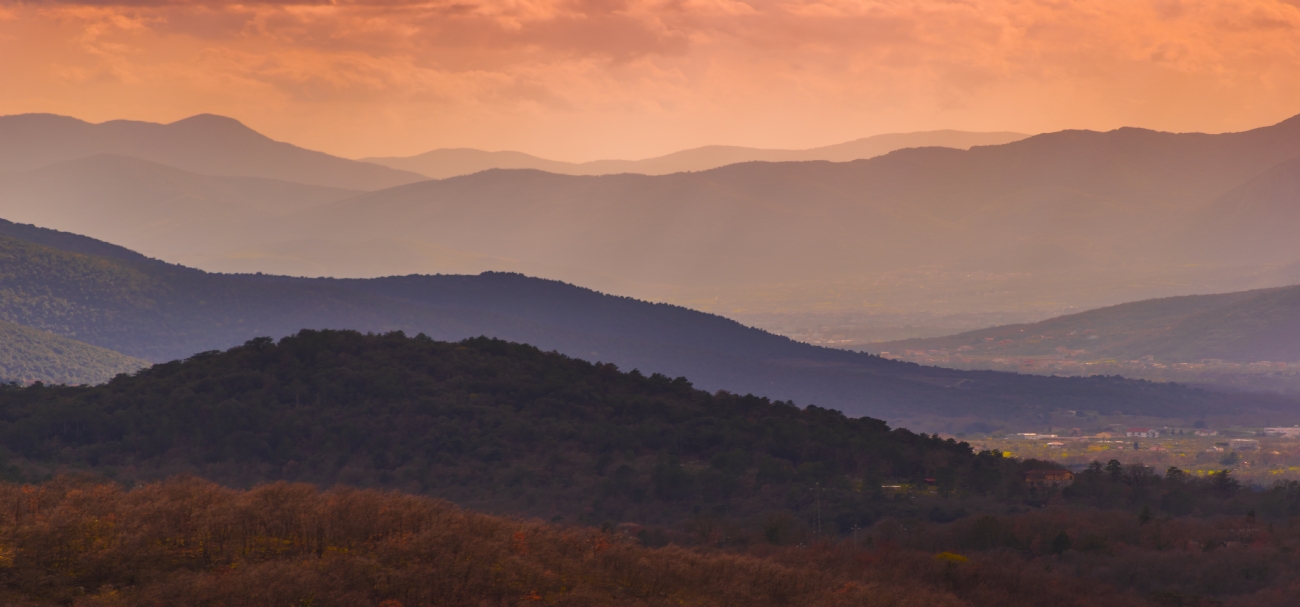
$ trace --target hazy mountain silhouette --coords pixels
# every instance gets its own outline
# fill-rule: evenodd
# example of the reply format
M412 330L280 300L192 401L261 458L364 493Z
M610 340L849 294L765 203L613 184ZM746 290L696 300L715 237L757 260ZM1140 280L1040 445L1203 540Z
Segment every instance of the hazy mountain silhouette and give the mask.
M1242 363L1261 361L1300 361L1300 286L1231 293L1164 298L1128 303L1050 319L1039 323L1001 326L944 337L881 343L873 351L901 352L908 349L954 351L965 346L972 355L1023 356L1050 356L1064 350L1081 359L1141 359L1148 356L1159 362L1197 362L1211 358Z
M424 242L379 237L366 240L304 238L283 240L292 230L290 213L356 196L358 191L262 178L201 175L133 157L99 154L24 172L0 174L0 216L13 221L48 226L116 243L151 256L195 264L218 271L276 273L315 276L367 276L380 266L393 273L420 273L434 267L443 272L477 273L489 270L508 270L538 273L559 271L548 266L460 251Z
M103 383L122 373L132 373L151 364L143 360L127 356L111 350L90 345L47 332L12 323L0 321L0 381L27 383L39 381L49 384L65 384L74 385Z
M423 176L378 165L341 158L269 139L231 118L202 114L168 124L120 120L93 124L73 118L48 114L0 115L0 171L24 171L98 154L116 154L135 157L206 175L249 176L360 190L374 190L422 180Z
M799 343L718 317L678 307L604 295L570 285L511 274L468 276L413 276L371 280L297 279L274 276L211 274L150 259L122 248L76 235L5 222L0 225L0 318L154 361L186 357L196 352L228 347L261 335L281 337L305 328L347 328L377 332L399 330L451 341L482 334L534 345L585 359L689 378L703 389L755 393L835 408L854 415L873 414L921 428L958 428L977 421L1004 420L1034 423L1051 409L1066 408L1178 416L1268 411L1293 404L1269 396L1230 396L1113 378L1059 379L990 372L965 372L931 368Z
M819 160L841 162L875 157L899 149L913 147L944 147L965 149L979 145L996 145L1023 139L1029 135L1007 132L971 132L951 130L884 134L839 144L800 150L768 149L715 145L685 150L662 156L640 160L603 160L575 163L550 160L519 152L507 151L490 152L465 148L438 149L411 157L374 157L361 160L413 172L437 179L465 175L491 169L535 169L557 174L576 175L598 175L628 173L655 175L707 170L731 164L756 161L779 162Z
M490 256L579 268L642 282L703 285L845 279L859 274L930 265L988 271L1042 272L1102 265L1184 264L1183 254L1167 246L1177 226L1229 191L1300 154L1300 117L1270 127L1224 135L1176 134L1126 128L1108 132L1067 131L1036 136L1012 143L970 149L912 148L857 162L742 163L702 172L665 175L563 176L539 172L498 170L383 190L304 212L301 225L314 235L330 238L387 236L418 240Z
M1043 305L1056 310L1186 293L1240 290L1292 283L1299 258L1285 219L1300 157L1300 117L1268 127L1228 135L1179 134L1127 128L1108 132L1064 131L973 149L910 148L855 162L746 162L700 172L661 175L568 176L529 170L493 170L443 180L418 182L340 199L346 192L264 181L214 182L169 173L124 159L88 158L0 178L0 204L21 211L7 216L126 243L160 257L213 270L366 277L408 273L517 271L643 297L684 302L723 300L765 303L773 293L797 302L786 307L821 305L833 296L853 310L867 302L950 313Z
M230 251L279 237L280 231L273 218L302 208L345 199L359 193L352 190L300 184L264 178L201 175L131 157L101 154L51 165L32 171L0 176L0 215L13 221L60 228L125 245L152 255L170 255L183 258L219 250Z

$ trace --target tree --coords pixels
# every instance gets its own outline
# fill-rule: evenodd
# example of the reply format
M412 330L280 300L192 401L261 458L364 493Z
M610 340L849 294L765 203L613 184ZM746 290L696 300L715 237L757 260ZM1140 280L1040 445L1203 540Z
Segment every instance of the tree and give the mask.
M1211 487L1213 492L1225 498L1234 496L1240 488L1240 484L1236 479L1231 476L1231 470L1225 469L1211 475Z
M1072 542L1069 536L1065 531L1061 531L1052 541L1051 549L1053 553L1058 555L1063 553L1070 549L1072 545Z
M1113 459L1108 461L1105 467L1106 472L1108 473L1112 482L1119 482L1123 479L1124 467L1122 463L1115 459Z

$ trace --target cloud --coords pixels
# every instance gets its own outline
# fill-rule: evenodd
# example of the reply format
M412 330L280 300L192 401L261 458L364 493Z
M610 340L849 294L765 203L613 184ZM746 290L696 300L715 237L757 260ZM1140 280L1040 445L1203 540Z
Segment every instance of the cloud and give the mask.
M1215 130L1252 126L1300 112L1300 8L1291 0L1135 0L1127 3L1074 0L341 0L59 0L32 2L0 1L0 51L22 52L25 62L0 65L0 77L16 85L0 95L0 111L34 111L43 103L92 117L127 108L160 116L209 111L234 114L261 128L344 153L390 153L446 145L521 147L556 156L639 155L710 142L789 146L821 144L883 131L947 127L1033 130L1134 124L1158 128Z

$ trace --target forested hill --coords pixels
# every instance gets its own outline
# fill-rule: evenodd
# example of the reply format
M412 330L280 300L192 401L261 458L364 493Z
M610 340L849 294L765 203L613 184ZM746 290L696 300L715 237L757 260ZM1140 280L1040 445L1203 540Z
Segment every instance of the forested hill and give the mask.
M20 325L0 321L0 383L9 381L23 383L39 382L76 385L104 383L118 374L134 372L150 364L146 361L126 356L119 353Z
M1047 356L1055 354L1087 361L1108 358L1124 360L1149 358L1166 363L1198 363L1208 358L1243 363L1262 361L1300 362L1300 285L1241 292L1151 299L1091 310L1030 324L995 327L950 336L883 343L876 350L898 353L908 350L947 350L985 357Z
M723 389L833 408L851 415L869 415L918 429L960 431L974 424L985 431L1009 425L1038 428L1051 410L1066 409L1152 415L1185 420L1246 412L1265 413L1264 423L1290 423L1294 403L1277 397L1216 394L1116 378L1051 378L930 368L795 342L716 316L683 308L606 295L562 283L506 274L470 276L415 276L362 280L310 279L263 275L212 274L147 258L120 247L75 235L0 221L0 319L156 362L185 358L196 352L228 348L259 336L283 337L305 329L349 329L378 333L400 330L451 342L481 335L525 343L590 361L612 362L623 368L688 378L709 391Z
M97 387L7 388L0 390L0 438L8 449L27 460L93 468L135 479L187 471L239 486L277 479L392 487L439 496L482 510L600 520L678 521L706 507L733 515L751 515L773 508L808 509L815 498L808 488L819 484L830 491L822 499L827 519L859 524L887 509L873 488L886 481L917 482L937 478L943 489L988 493L1017 478L1017 464L998 456L974 454L967 444L890 428L878 419L846 417L832 410L696 389L686 379L627 372L504 341L482 338L453 343L398 334L368 335L345 331L306 331L278 342L260 338L240 347L155 366Z

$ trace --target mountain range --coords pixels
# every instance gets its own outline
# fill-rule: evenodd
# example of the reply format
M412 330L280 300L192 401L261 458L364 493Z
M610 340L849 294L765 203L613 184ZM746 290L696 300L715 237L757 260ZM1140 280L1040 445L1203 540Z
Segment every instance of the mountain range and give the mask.
M768 149L716 145L700 147L642 160L600 160L577 163L550 160L519 152L509 151L490 152L464 148L444 148L409 157L373 157L360 160L417 173L435 179L442 179L494 169L534 169L556 174L575 175L598 175L628 173L655 175L708 170L731 164L756 161L769 162L820 161L842 162L875 157L900 149L915 147L943 147L965 149L979 145L996 145L1023 139L1028 135L1009 132L971 132L951 130L883 134L839 144L800 150Z
M168 125L133 123L92 125L46 115L0 119L0 132L29 132L9 146L0 183L0 216L117 242L162 259L214 271L345 277L507 271L562 280L613 292L731 314L806 311L1013 312L1034 317L1154 297L1269 287L1300 282L1300 255L1287 231L1290 204L1300 192L1300 118L1237 134L1175 134L1128 128L1108 132L1064 131L967 149L913 147L854 162L743 162L705 171L656 175L571 176L531 170L494 170L433 181L375 165L327 157L270 141L227 119L200 117ZM201 152L132 154L145 147L89 148L60 134L28 157L17 151L44 131L60 133L71 129L193 133L188 143ZM377 191L378 181L342 180L333 165L410 182ZM206 158L259 158L252 166Z
M1280 419L1294 406L1289 400L1265 395L1228 395L1116 378L1051 378L992 372L951 371L800 343L716 316L674 306L612 296L554 281L496 272L472 276L411 276L370 279L295 278L278 276L213 274L144 257L127 249L77 235L6 222L0 224L0 319L156 362L188 357L197 352L227 348L260 336L278 338L306 328L418 333L449 342L484 335L558 351L583 360L611 362L624 369L686 377L702 389L756 394L833 408L854 416L869 415L917 428L959 430L971 426L988 430L1006 424L1035 425L1064 409L1188 419L1225 415L1257 414Z
M568 177L522 172L489 172L457 179L422 183L364 195L307 213L325 231L345 223L352 232L371 233L379 229L437 231L439 244L465 248L478 239L477 252L538 258L570 265L584 262L641 274L641 279L716 283L749 272L749 280L786 280L811 273L841 277L850 271L938 263L990 270L1037 270L1136 260L1170 261L1162 248L1152 246L1167 232L1171 217L1215 212L1221 196L1300 155L1300 117L1271 127L1227 135L1172 134L1130 129L1101 133L1069 131L1035 136L1015 143L964 150L937 148L904 149L878 158L844 163L743 163L700 173L650 177L631 175ZM772 269L739 268L736 259L757 257L753 266Z

